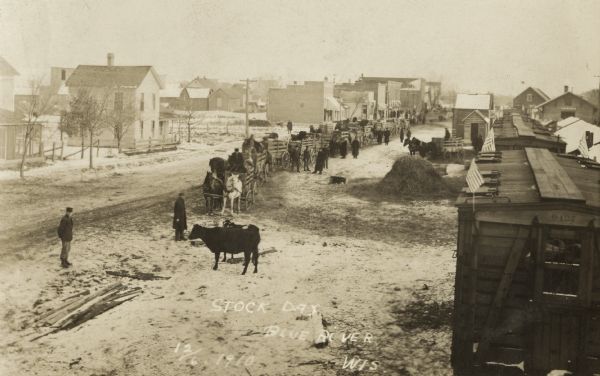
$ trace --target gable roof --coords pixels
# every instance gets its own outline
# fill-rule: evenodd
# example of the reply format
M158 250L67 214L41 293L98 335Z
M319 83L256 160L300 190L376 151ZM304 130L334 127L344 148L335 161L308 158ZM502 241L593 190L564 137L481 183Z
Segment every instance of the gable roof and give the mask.
M544 93L541 89L535 87L529 86L516 96L515 98L521 95L530 89L537 93L544 101L546 101L550 99L550 97Z
M19 74L1 55L0 58L0 76L7 77L11 77L19 75Z
M456 98L454 109L488 110L490 109L491 101L491 94L458 94Z
M186 85L186 87L191 88L207 88L215 90L219 88L219 85L218 80L214 79L210 79L205 77L199 78L201 77L196 77L190 82Z
M79 65L67 80L66 85L70 87L105 87L110 86L133 87L138 87L150 71L161 89L164 87L160 78L152 66L110 66L104 65L100 66L94 65Z
M462 123L463 122L472 115L475 114L477 115L483 120L487 123L489 124L489 118L485 116L478 110L475 110L471 112L466 116L462 119Z
M241 92L241 91L234 88L221 88L219 89L214 91L211 95L220 92L222 92L230 98L234 98L235 99L239 98L242 99L245 93Z
M208 98L212 90L209 88L191 88L190 87L183 89L183 90L187 91L189 98L194 99L204 99Z
M542 103L535 107L538 108L543 107L548 104L557 100L562 97L570 94L571 95L587 103L593 107L594 108L598 108L594 104L590 102L586 99L581 96L580 96L568 91L569 92L565 92L558 96Z
M559 129L576 122L580 120L578 117L576 117L570 116L572 117L568 117L557 122L557 128Z
M558 136L567 143L565 152L568 153L572 151L577 149L580 141L586 132L591 132L594 136L594 140L600 139L600 127L589 123L582 120L578 120L556 131L554 135Z

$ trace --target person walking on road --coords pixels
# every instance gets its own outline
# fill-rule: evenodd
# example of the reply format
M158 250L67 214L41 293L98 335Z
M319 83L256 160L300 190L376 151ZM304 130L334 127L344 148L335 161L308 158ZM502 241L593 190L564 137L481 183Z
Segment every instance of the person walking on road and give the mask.
M358 157L359 153L360 144L358 140L358 139L355 138L352 142L351 144L352 154L354 159L356 159Z
M72 216L73 208L67 206L65 214L61 219L57 232L58 236L61 240L62 247L60 256L61 264L63 268L67 268L72 265L68 260L69 255L71 246L71 242L73 238L73 221Z
M308 146L306 146L304 151L303 154L303 170L306 171L310 171L309 162L310 164L310 152L308 148Z
M328 148L327 146L323 148L323 152L324 168L327 169L328 169L328 160L330 155L329 146Z
M325 157L324 151L322 148L318 153L316 159L315 168L313 174L316 174L317 172L321 175L323 170Z
M292 120L288 120L287 125L288 134L290 134L291 135L293 127L293 125L291 121Z
M404 128L401 128L400 131L400 139L403 144L404 141Z
M184 235L184 230L187 230L187 221L185 203L184 198L184 194L185 193L181 192L175 202L174 208L173 229L175 229L175 241L185 240Z
M386 128L384 131L384 141L385 145L387 145L389 144L390 136L391 133L389 129Z
M297 173L298 171L299 173L300 157L300 151L294 146L293 146L290 152L291 169L292 173L295 169Z

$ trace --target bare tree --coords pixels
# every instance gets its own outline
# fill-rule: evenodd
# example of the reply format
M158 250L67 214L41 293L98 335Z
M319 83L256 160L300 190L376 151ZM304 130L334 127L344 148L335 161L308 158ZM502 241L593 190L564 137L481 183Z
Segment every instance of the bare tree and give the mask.
M122 142L123 138L127 133L134 122L136 118L136 111L134 103L129 100L124 102L124 96L118 89L115 93L115 99L113 108L107 112L107 119L111 126L112 131L117 143L118 152L121 153Z
M187 125L187 143L191 142L191 125L194 118L193 102L191 98L187 97L184 102L183 105L184 114L183 116L184 120Z
M71 100L70 105L70 122L79 124L81 131L81 137L84 138L84 133L88 133L89 137L90 158L89 159L89 168L93 169L93 156L92 149L94 142L94 137L98 135L102 129L107 126L108 122L107 109L109 95L106 91L100 95L95 95L88 89L82 87Z
M49 113L52 107L52 97L47 93L42 93L41 79L31 79L29 82L30 96L29 100L24 103L21 108L18 109L18 112L24 115L25 121L25 128L23 140L23 152L20 165L20 178L24 178L24 168L27 152L31 145L33 137L36 135L36 128L40 128L41 124L37 122L41 116Z

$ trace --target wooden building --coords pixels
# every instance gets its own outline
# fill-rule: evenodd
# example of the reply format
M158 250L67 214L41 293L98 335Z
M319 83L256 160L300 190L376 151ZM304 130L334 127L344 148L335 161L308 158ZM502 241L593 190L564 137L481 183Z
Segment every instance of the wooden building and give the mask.
M577 375L600 373L600 191L598 187L600 171L594 164L552 154L548 149L527 148L501 152L501 162L478 165L486 183L477 191L474 206L472 193L465 192L458 197L458 236L453 323L452 362L456 375L484 375L492 364L515 365L522 363L527 374L546 375L551 369L568 370Z
M495 145L497 151L510 150L521 150L527 147L545 148L553 152L564 153L566 146L566 142L549 131L535 126L532 121L525 121L520 113L505 113L503 118L498 120L494 123Z
M595 124L598 119L598 108L584 98L571 92L566 85L562 94L537 106L538 114L539 119L559 121L571 117L576 117L589 123Z
M467 145L471 145L473 140L478 138L480 127L476 126L471 127L469 123L465 123L467 116L472 115L473 111L478 111L485 118L489 118L491 109L493 108L493 99L491 94L458 94L453 109L453 132L455 137L464 139L464 143ZM465 129L465 124L469 125L468 129ZM478 126L481 123L477 122Z
M549 100L551 98L538 88L532 87L528 87L513 99L513 108L528 116L528 117L532 117L534 111L537 106Z
M41 156L43 151L43 145L41 141L42 133L42 123L32 124L33 130L31 141L26 150L24 141L27 128L27 123L15 112L0 109L0 161L4 160L6 161L22 159L23 153L28 157Z
M220 88L210 93L208 99L208 109L211 111L219 110L222 111L228 111L232 112L241 111L245 109L245 93L240 90L232 88Z
M209 97L212 91L211 89L205 88L197 88L187 87L182 90L180 96L179 101L180 105L180 109L187 111L209 111Z

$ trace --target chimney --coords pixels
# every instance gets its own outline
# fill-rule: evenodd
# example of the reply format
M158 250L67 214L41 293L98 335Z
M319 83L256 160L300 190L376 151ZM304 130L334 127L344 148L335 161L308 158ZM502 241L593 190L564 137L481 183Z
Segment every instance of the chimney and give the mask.
M564 85L564 91L565 93L569 91L569 86L568 85Z
M112 67L114 64L114 54L112 53L108 53L107 56L107 66Z

